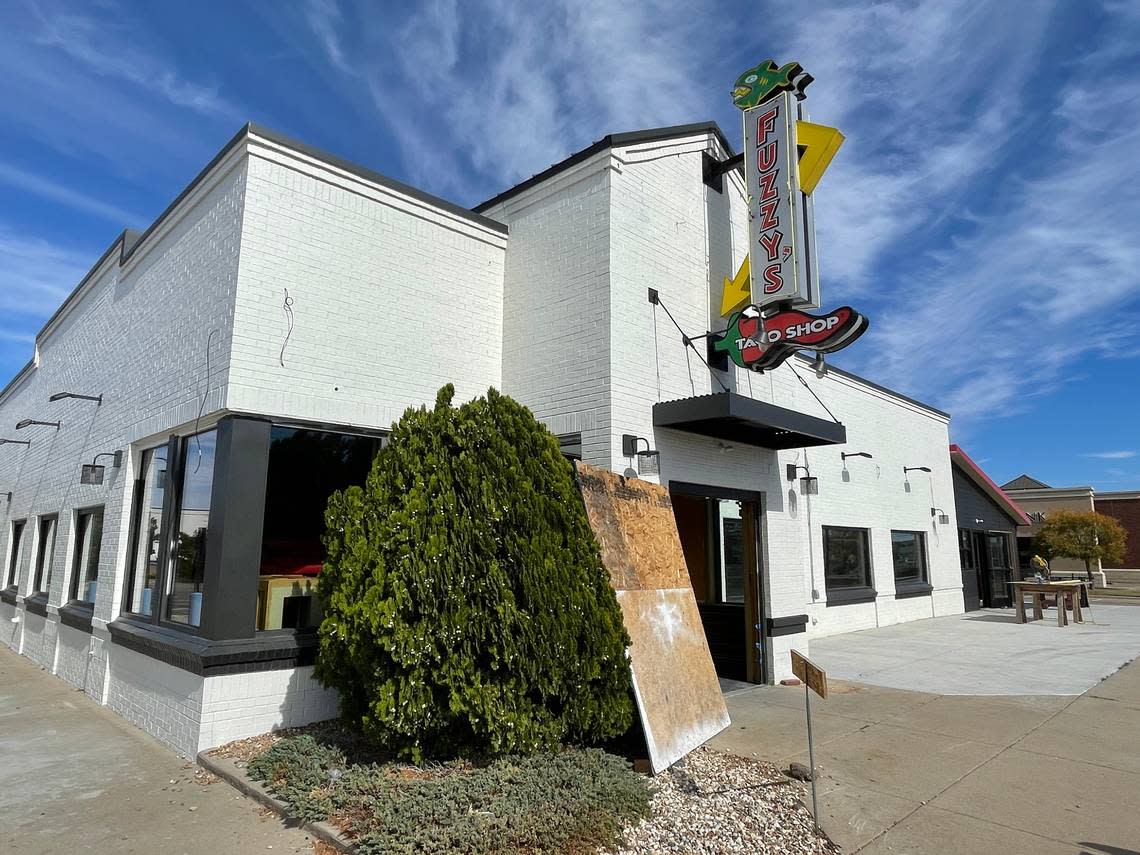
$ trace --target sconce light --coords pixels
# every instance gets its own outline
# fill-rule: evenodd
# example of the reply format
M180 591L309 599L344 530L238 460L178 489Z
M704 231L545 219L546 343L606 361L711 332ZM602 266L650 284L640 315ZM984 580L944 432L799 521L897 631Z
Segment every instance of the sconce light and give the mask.
M807 495L818 495L818 478L811 475L807 466L798 465L790 462L786 467L787 481L796 481L798 472L802 470L806 473L805 476L799 479L802 494Z
M94 401L97 405L101 405L102 399L102 395L95 396L69 392L59 392L51 395L48 399L49 402L57 402L66 399L74 399L90 401Z
M26 440L19 440L3 438L0 438L0 445L11 444L21 445L26 446L30 446L31 442Z
M61 423L57 421L55 422L44 421L32 419L24 419L15 425L16 430L21 430L31 426L46 426L53 427L58 430Z
M6 498L7 503L11 504L12 497L12 493L13 492L9 491L4 494Z
M117 469L121 467L123 452L120 450L112 453L103 453L96 455L91 464L84 464L81 469L81 476L80 483L86 485L102 485L104 478L105 466L98 465L97 461L102 457L113 457L112 467Z
M949 524L950 520L948 515L940 508L931 507L931 513L932 517L937 516L938 523L944 525Z
M847 458L856 457L866 458L869 459L873 459L873 455L865 452L852 452L854 453L843 452L841 455L841 459L845 462Z
M629 434L622 434L622 448L624 457L638 457L638 472L642 475L658 475L660 471L659 466L659 452L651 448L648 439ZM645 449L638 451L638 442L645 443Z
M980 518L975 518L974 523L977 525L981 525L985 523L984 519Z
M904 477L911 471L920 471L930 473L931 469L925 466L914 466L910 467L904 466L903 469L904 473Z

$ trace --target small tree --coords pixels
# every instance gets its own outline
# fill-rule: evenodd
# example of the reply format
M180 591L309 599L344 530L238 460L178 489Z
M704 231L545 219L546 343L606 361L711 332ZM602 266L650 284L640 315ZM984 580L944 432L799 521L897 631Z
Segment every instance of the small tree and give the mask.
M1127 533L1117 520L1112 517L1093 512L1058 511L1049 515L1036 536L1034 543L1035 549L1047 558L1064 557L1084 561L1088 580L1092 581L1091 562L1095 560L1120 561L1124 556Z
M623 734L632 722L631 680L625 653L629 638L568 462L561 456L557 440L523 406L491 389L486 396L453 409L451 385L440 391L434 409L406 410L375 460L366 484L332 495L326 515L327 559L318 584L324 608L316 673L323 682L340 690L343 714L380 746L417 761L430 754L530 752L568 742L591 742Z

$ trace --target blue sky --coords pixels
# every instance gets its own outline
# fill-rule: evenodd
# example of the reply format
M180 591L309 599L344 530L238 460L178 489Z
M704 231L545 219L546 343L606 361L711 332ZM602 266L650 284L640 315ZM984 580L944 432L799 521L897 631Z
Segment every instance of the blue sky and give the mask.
M739 72L764 58L797 59L816 77L807 101L813 120L840 127L849 139L815 194L825 304L851 303L871 316L873 330L834 362L953 413L952 436L1000 482L1024 471L1055 485L1092 484L1103 490L1140 489L1140 4L1125 2L712 3L508 2L356 3L346 0L282 3L9 2L0 5L0 75L6 82L0 126L0 377L9 378L29 359L38 328L123 227L144 228L247 120L261 123L462 204L474 204L610 132L713 119L736 141L740 120L727 91Z

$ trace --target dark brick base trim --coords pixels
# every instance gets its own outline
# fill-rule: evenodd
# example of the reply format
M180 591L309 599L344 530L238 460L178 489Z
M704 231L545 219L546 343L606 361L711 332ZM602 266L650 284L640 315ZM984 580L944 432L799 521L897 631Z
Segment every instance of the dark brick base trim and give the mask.
M81 602L73 602L59 608L59 614L61 622L71 627L88 633L92 631L93 604Z
M317 647L316 632L261 632L255 638L215 641L123 617L107 625L114 643L178 668L207 677L228 674L284 669L314 664Z
M11 586L0 590L0 601L13 605L17 605L17 598L18 590L16 586Z
M905 599L909 598L930 596L933 591L933 587L928 583L910 583L912 584L896 585L896 599Z
M47 611L48 595L45 593L40 593L25 598L24 603L26 611L45 617L47 616Z
M809 615L803 614L793 616L770 618L766 619L768 637L777 637L805 632Z
M877 597L877 593L873 588L863 587L859 588L846 588L827 592L826 607L832 607L860 603L873 602Z

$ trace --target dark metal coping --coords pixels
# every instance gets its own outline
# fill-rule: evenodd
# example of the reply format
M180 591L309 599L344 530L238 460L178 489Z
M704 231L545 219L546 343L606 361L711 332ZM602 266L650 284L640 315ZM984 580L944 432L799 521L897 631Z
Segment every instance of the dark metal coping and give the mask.
M698 123L663 127L638 131L610 134L526 180L473 207L473 211L480 213L542 182L604 150L616 146L626 146L658 141L705 132L713 133L731 158L735 153L727 138L716 122L709 121Z
M136 652L198 675L207 676L293 668L314 663L318 644L316 632L296 631L262 632L251 638L217 641L123 617L107 625L113 642Z
M712 394L660 403L653 405L653 427L665 427L711 437L772 449L782 449L846 443L846 429L842 424L829 421L730 392Z
M930 412L948 419L952 417L949 413L938 409L916 399L909 397L894 390L876 383L854 373L837 367L829 362L826 367L827 373L834 373L865 385L884 393L912 404ZM793 357L810 367L814 364L814 357L808 357L796 352Z
M126 263L140 244L159 227L162 223L232 150L252 134L307 155L365 179L399 192L500 233L508 234L508 226L478 213L410 186L360 165L295 140L269 128L250 122L241 128L147 228L141 232L129 229L121 232L43 326L37 334L37 340L70 305L75 297L114 251L118 248L120 266ZM30 361L0 390L1 399L34 362Z

